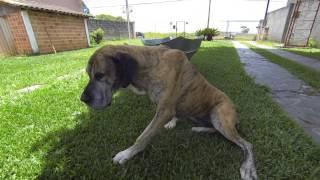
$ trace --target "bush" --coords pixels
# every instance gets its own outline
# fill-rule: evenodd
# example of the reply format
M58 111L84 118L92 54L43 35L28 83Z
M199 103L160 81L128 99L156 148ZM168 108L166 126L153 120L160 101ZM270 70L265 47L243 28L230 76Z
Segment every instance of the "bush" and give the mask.
M307 46L311 48L316 48L317 47L317 43L313 38L309 38L309 40Z
M214 36L218 36L219 35L219 31L217 29L213 28L206 28L202 30L201 29L197 31L196 30L196 35L199 36L204 36L206 40L211 41Z
M100 44L103 39L104 35L104 31L100 28L99 28L94 31L90 33L90 41L97 43L95 44Z

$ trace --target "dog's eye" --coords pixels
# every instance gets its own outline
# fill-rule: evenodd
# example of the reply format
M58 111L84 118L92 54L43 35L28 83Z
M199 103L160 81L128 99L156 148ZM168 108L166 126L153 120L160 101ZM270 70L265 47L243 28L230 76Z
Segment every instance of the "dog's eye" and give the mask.
M99 81L100 80L104 77L104 74L102 73L96 73L94 76L95 79Z

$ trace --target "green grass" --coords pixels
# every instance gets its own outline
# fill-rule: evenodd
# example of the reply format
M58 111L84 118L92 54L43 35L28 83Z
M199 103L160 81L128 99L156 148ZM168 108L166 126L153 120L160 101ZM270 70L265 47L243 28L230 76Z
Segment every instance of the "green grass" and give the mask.
M307 47L305 48L282 48L280 49L284 50L300 55L313 58L318 59L320 60L320 49L318 48L311 48ZM276 42L270 41L256 41L257 44L259 44L274 47L280 47L281 45L281 44Z
M239 169L242 158L242 152L237 146L229 142L219 134L196 134L191 132L191 122L180 121L175 129L168 131L163 129L154 139L144 152L131 160L123 166L116 166L111 163L111 156L128 147L142 131L153 116L156 107L144 96L137 96L126 90L122 90L114 95L113 105L104 111L96 112L89 111L79 100L79 96L88 79L83 72L80 76L72 76L68 79L61 81L47 81L46 86L33 92L0 105L0 179L153 179L239 179ZM320 150L303 132L272 100L267 94L266 88L255 85L253 80L247 76L243 69L235 50L229 42L222 41L203 42L202 47L192 60L198 70L213 84L228 94L236 105L240 120L240 134L253 144L256 157L258 174L261 179L303 179L315 177L319 175ZM83 53L75 63L77 67L85 67L88 56L92 53L93 49L65 52L65 56L56 55L51 61L57 61L62 65L55 68L58 73L65 62L69 59L60 60L61 56L65 58L75 56L79 53ZM0 61L2 67L8 71L13 67ZM46 59L46 55L37 57L24 57L26 61L41 57ZM47 72L41 71L36 76L47 76Z
M294 52L293 53L308 57L314 58L320 60L320 49L318 48L287 48L283 49L286 50L290 52Z
M237 36L236 34L234 40L245 41L251 41L255 40L256 35L254 34L238 34Z
M267 50L260 48L257 47L248 43L242 42L243 43L249 47L249 48L263 56L270 61L279 65L286 69L291 73L299 78L304 81L311 86L317 89L320 89L320 72L305 66L286 58L276 55L272 53Z
M272 41L254 41L258 44L272 47L279 47L282 45L280 43Z
M100 46L95 46L92 48L79 50L59 53L57 54L52 54L36 56L30 56L0 57L0 64L1 62L0 71L0 88L0 98L5 95L9 94L16 90L32 85L37 84L45 84L57 79L60 76L70 73L74 73L79 71L84 68L83 64L78 62L82 59L88 59L91 54ZM140 41L136 40L129 41L127 40L120 41L107 41L103 44L121 44L125 43L132 44L140 44Z

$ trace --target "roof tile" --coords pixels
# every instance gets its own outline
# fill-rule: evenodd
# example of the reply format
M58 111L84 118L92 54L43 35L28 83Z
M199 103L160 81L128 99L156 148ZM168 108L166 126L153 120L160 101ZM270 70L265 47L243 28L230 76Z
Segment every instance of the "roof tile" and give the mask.
M91 16L89 15L84 13L83 10L82 5L82 1L80 0L0 0L0 2L3 2L11 5L20 7L24 8L28 8L38 10L49 11L67 14L82 16Z

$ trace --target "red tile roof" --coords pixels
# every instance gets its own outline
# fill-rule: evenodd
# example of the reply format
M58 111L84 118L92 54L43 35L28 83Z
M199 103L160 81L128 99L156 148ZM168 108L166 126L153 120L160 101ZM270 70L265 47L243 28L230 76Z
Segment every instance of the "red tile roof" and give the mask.
M86 15L83 11L81 2L83 1L79 0L0 0L0 2L2 2L10 5L28 9L31 9L45 11L55 12L64 14L68 14L78 16L92 16L87 14Z

